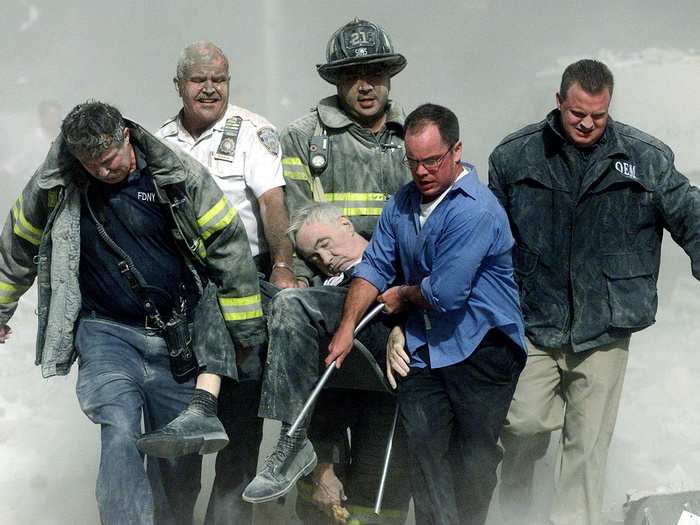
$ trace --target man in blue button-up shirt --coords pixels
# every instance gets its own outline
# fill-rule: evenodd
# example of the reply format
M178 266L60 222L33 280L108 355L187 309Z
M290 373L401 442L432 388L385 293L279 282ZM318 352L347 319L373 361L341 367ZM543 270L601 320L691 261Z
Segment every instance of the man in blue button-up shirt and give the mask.
M414 181L401 189L384 209L372 239L357 270L345 303L343 319L329 348L328 363L337 358L338 367L351 349L353 329L372 301L384 302L387 313L406 313L406 335L411 370L398 389L401 414L415 463L412 478L417 523L464 524L483 524L496 480L495 470L502 456L497 442L525 356L524 330L511 259L513 240L507 218L496 197L479 181L474 167L460 162L462 147L456 115L446 108L426 103L406 118L406 153ZM401 271L405 284L394 285Z

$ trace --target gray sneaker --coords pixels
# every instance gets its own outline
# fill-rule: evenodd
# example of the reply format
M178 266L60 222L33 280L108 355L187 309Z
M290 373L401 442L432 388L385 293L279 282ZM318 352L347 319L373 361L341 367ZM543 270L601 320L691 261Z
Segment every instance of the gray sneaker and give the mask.
M317 464L317 456L309 439L304 439L300 448L288 448L279 442L273 452L266 460L262 469L245 489L242 495L243 500L252 503L261 503L271 501L286 495L300 477L310 474Z
M189 407L176 418L161 429L141 435L135 444L141 452L154 457L165 458L177 457L190 454L207 454L216 452L224 448L228 444L229 440L222 423L216 416L206 416Z

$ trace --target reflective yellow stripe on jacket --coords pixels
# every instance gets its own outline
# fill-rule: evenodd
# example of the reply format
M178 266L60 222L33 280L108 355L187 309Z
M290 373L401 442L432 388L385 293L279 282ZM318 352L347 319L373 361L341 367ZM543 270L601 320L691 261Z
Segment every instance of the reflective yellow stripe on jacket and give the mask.
M235 208L231 205L226 197L222 197L214 206L197 219L197 223L200 230L202 239L206 240L212 235L228 226L235 216L237 212Z
M284 176L293 180L310 181L310 172L308 167L303 163L299 157L285 157L282 159L283 171Z
M223 316L226 321L238 321L263 317L263 314L260 294L255 295L240 297L220 297L218 298Z
M358 216L362 215L369 216L379 216L387 199L387 194L383 193L326 193L325 196L328 202L342 203L342 214L346 216Z
M29 222L23 212L23 197L20 195L11 211L14 222L13 233L18 236L36 246L39 246L42 234L42 230L36 227Z
M28 289L28 286L22 286L0 281L0 304L6 304L14 302L19 300L20 296Z

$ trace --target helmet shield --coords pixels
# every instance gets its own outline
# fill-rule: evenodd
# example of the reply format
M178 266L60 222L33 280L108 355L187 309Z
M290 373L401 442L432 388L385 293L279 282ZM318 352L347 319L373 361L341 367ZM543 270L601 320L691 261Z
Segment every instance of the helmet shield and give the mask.
M405 68L407 62L404 56L394 52L394 48L388 35L382 28L370 21L355 19L342 27L333 34L326 47L326 63L317 65L317 69L321 77L332 84L336 84L340 70L357 65L376 65L385 68L389 76L393 76Z

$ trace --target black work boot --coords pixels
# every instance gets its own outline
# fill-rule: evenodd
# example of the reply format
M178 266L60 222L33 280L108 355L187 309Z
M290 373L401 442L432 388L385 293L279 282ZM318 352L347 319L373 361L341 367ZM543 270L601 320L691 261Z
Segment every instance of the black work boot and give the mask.
M217 452L225 447L230 442L222 424L216 415L217 409L217 398L204 390L196 389L192 400L187 408L176 418L161 429L141 435L135 444L141 452L154 457L169 458L198 453L202 455Z
M274 500L286 495L300 477L310 474L317 464L317 456L310 441L306 437L306 432L304 428L298 429L292 437L287 436L290 425L283 423L279 439L274 451L266 460L262 469L245 489L242 495L243 500L253 503L261 503Z

